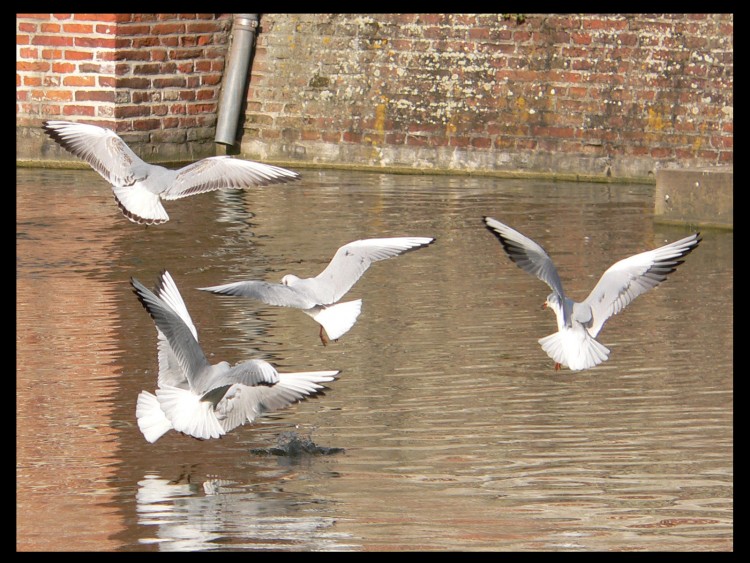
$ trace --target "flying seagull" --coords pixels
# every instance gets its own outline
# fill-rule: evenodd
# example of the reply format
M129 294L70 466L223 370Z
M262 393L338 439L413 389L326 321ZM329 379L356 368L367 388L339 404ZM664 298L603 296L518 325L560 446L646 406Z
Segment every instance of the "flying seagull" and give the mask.
M264 413L278 410L309 397L320 394L325 388L322 384L335 380L340 372L336 370L289 373L280 373L268 362L258 359L247 360L232 367L226 361L210 364L197 340L197 331L170 273L163 271L153 292L135 278L131 278L131 284L139 300L156 323L159 374L155 394L143 391L138 395L136 411L138 425L146 440L152 443L172 429L199 439L218 438L240 425L252 422Z
M670 244L620 260L605 271L592 291L583 302L574 302L565 295L559 275L550 257L540 245L519 232L491 217L483 217L485 226L499 239L506 253L520 268L544 281L552 289L543 306L552 309L557 317L558 332L538 340L543 349L555 362L555 369L565 366L572 370L582 370L591 368L608 359L610 350L595 339L607 320L621 311L638 296L657 286L684 261L684 257L697 247L701 240L700 233L696 233Z
M239 189L289 182L300 178L298 173L275 166L223 156L208 157L173 171L161 166L147 163L137 156L117 134L109 129L87 124L52 120L44 122L43 128L47 134L61 146L74 155L84 160L107 181L111 184L115 200L123 215L133 222L147 225L160 224L170 220L160 200L172 200L216 190Z
M300 278L291 274L284 275L280 283L261 281L242 281L198 289L218 294L254 298L267 304L301 309L321 325L319 334L324 346L330 340L337 340L352 327L361 311L362 299L341 303L337 303L360 278L373 262L390 258L431 244L436 239L429 237L394 237L357 240L340 247L326 268L314 278Z

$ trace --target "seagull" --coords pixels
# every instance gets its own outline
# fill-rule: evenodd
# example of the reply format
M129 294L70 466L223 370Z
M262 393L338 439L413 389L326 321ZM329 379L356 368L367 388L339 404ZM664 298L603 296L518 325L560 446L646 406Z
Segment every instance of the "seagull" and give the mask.
M131 285L139 300L156 324L159 373L155 394L143 390L137 397L136 416L139 428L148 442L153 443L171 429L199 439L218 438L240 425L252 422L264 413L278 410L309 397L321 394L325 388L322 384L338 379L339 370L289 373L280 373L268 362L258 359L247 360L232 367L225 361L210 365L197 339L197 331L171 275L166 270L161 273L154 291L149 290L135 278L131 278Z
M223 156L208 157L176 170L171 170L161 166L147 163L137 156L117 134L109 129L87 124L53 120L43 122L43 130L58 144L74 155L84 160L107 181L111 184L115 200L123 215L133 222L147 225L160 224L168 221L169 217L159 199L172 200L196 194L225 189L240 189L288 182L300 178L298 173L275 166Z
M319 335L324 346L331 340L336 341L354 325L361 311L362 300L337 303L355 284L373 262L390 258L432 244L436 239L429 237L394 237L365 239L351 242L339 248L326 268L314 278L301 278L291 274L284 275L280 283L261 281L243 281L197 289L218 294L253 298L270 305L299 308L321 325Z
M510 259L523 270L538 277L552 289L543 306L554 310L559 331L538 340L542 348L555 362L555 370L565 366L574 371L589 369L607 360L610 350L595 339L607 320L621 311L637 297L660 284L683 262L683 258L698 246L701 240L699 232L656 249L640 253L616 262L605 271L592 291L583 302L574 302L565 295L559 275L550 257L540 245L519 232L491 217L483 217L484 225L499 239Z

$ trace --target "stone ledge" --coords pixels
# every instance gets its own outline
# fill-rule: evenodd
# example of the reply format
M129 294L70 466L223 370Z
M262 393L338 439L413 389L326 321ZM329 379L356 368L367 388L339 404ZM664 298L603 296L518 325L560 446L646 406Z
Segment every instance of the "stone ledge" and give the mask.
M701 226L733 229L733 167L706 167L704 168L674 169L659 169L656 174L655 207L655 220L662 223L691 224Z

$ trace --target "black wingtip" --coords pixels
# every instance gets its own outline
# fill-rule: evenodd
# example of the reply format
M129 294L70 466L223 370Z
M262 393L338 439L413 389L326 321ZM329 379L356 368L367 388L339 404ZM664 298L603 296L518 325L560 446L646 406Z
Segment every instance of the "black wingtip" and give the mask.
M49 121L44 121L42 128L47 135L51 138L57 143L64 147L63 140L61 135L59 131L51 126Z

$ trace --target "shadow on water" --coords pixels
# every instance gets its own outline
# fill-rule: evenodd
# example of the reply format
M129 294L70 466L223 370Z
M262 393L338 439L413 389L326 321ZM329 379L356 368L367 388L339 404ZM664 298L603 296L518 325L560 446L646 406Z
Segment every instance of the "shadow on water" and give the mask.
M652 222L653 187L533 182L485 178L404 176L308 170L299 183L247 192L214 193L169 202L170 222L149 228L130 223L119 214L108 188L92 171L17 171L17 550L127 551L246 550L346 551L417 550L542 550L717 551L733 549L733 234L707 231L701 245L666 283L639 299L605 325L599 339L611 349L610 359L590 372L556 372L536 341L554 330L554 318L540 307L549 289L514 266L480 221L489 214L532 236L552 254L569 295L581 300L606 268L616 260L685 236L687 230ZM150 287L164 267L174 275L211 362L263 358L284 371L339 368L343 373L320 398L303 402L215 440L199 441L172 432L150 445L138 431L134 415L137 393L155 388L157 331L128 286L132 275ZM317 275L341 244L360 238L405 235L436 236L437 242L426 249L374 265L348 295L364 301L359 321L339 342L322 347L315 322L299 311L206 294L193 288L242 279L280 280L284 274Z

